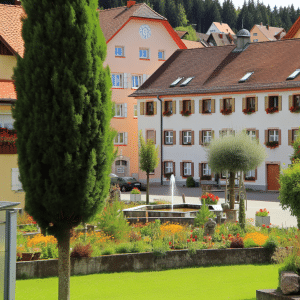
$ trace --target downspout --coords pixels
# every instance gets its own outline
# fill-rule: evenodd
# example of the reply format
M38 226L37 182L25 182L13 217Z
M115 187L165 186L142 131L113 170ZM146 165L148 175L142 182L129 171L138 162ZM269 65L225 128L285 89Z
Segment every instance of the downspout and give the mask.
M161 100L157 94L157 99L160 101L161 105L161 129L160 127L161 131L161 185L163 185L163 122L162 105L163 105L162 102L163 102L162 99Z

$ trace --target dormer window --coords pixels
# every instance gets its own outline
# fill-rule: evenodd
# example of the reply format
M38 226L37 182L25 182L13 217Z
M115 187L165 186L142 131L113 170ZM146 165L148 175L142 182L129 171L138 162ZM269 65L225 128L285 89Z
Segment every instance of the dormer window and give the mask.
M296 78L300 73L300 69L298 69L290 75L286 80L292 80Z
M170 86L171 87L173 87L177 85L183 78L184 77L180 77L176 79Z
M248 80L254 72L248 72L246 75L239 80L239 83L242 83Z
M190 77L185 80L184 81L180 86L185 86L189 84L190 82L194 77Z

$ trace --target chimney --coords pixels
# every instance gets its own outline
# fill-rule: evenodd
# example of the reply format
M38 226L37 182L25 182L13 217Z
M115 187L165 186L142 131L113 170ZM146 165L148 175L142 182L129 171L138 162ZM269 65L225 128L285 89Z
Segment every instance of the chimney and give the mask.
M269 29L269 24L266 25L267 29L268 31Z
M127 8L129 8L137 3L135 2L137 1L127 1ZM16 0L16 1L17 1L18 0Z
M263 22L261 22L260 26L263 26Z
M21 5L21 1L19 0L15 0L14 3L14 5Z

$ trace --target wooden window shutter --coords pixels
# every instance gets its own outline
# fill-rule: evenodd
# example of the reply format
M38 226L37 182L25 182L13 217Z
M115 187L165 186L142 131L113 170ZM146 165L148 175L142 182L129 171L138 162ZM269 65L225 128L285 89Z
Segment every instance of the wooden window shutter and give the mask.
M242 110L246 109L246 98L242 98Z
M232 108L232 112L235 112L235 98L233 98L230 100Z
M268 130L265 130L265 143L269 142L268 141Z
M194 145L194 131L191 131L191 144Z
M179 144L182 145L182 131L179 131Z
M175 162L173 162L173 173L175 177Z
M144 115L144 112L145 102L140 102L140 115Z
M193 100L191 100L191 113L194 114L195 112L195 101Z
M258 111L258 97L255 97L255 111Z
M202 114L203 106L203 100L199 100L199 113Z
M194 163L191 163L191 176L194 177Z
M124 108L123 112L124 110L124 116L126 119L127 115L127 103L123 104L123 110Z
M269 97L267 96L265 96L265 111L268 107L269 109Z
M211 99L211 113L215 113L215 99Z
M279 137L278 136L279 144L280 146L281 144L281 129L278 129L278 133Z
M158 114L157 113L157 103L158 102L154 101L154 115Z
M183 162L180 162L180 176L184 177L183 176Z
M124 144L127 145L128 143L128 134L126 131L124 134Z
M288 130L288 145L292 145L292 130Z
M180 114L183 109L183 101L181 100L179 100L179 112Z
M173 145L176 145L176 131L173 131Z
M291 109L289 108L293 106L293 95L289 95L289 105L288 109Z
M123 76L124 83L123 88L126 89L128 88L128 74L126 73L123 74L124 78Z
M224 103L223 99L220 99L220 113L223 108Z
M176 100L172 101L172 114L176 114L176 101L174 101Z
M199 145L202 145L202 131L199 131Z
M255 170L255 180L257 180L257 167Z
M259 140L259 130L255 130L256 134L256 139Z
M278 99L278 110L281 111L282 111L282 96L279 96Z
M166 101L163 101L162 108L162 113L166 112L165 111L165 107Z
M199 175L201 181L202 173L202 163L199 163Z

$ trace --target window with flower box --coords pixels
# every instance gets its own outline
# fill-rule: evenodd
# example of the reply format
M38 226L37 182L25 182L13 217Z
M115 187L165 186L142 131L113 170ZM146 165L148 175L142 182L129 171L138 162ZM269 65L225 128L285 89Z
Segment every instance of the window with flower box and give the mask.
M252 170L245 172L244 177L245 180L248 181L253 181L257 180L257 169L253 169L255 170Z
M294 113L300 113L300 95L290 95L289 98L289 110Z
M281 130L279 129L267 129L269 130L265 130L265 143L268 148L275 148L281 145Z
M148 101L144 102L139 102L140 108L140 115L156 115L157 113L157 102L155 101Z
M188 130L184 130L186 131L180 131L180 145L194 145L194 131Z
M164 177L167 177L165 178L170 179L170 176L173 174L175 177L175 162L171 161L165 161L164 164Z
M192 101L190 100L183 100L182 103L182 107L181 114L185 116L187 116L191 114L192 112Z
M200 163L199 166L199 170L200 180L211 180L212 178L212 174L211 170L208 165L208 163L204 162L206 163Z
M181 162L180 164L180 168L181 176L184 177L194 176L194 163L190 162Z
M199 145L207 146L212 140L214 136L214 131L212 130L201 130L203 131L199 131Z
M165 130L164 133L164 144L167 145L175 145L176 143L176 132L171 130Z
M204 100L199 100L199 113L202 114L206 114L215 113L215 99L202 99Z
M164 116L168 116L172 115L173 111L173 101L164 101L164 109L163 114Z
M265 110L267 114L271 114L282 110L282 96L277 96L277 95L275 96L266 96L265 99Z
M288 130L288 145L291 145L292 146L294 142L298 137L300 135L299 130L299 128L296 128Z
M116 137L115 136L114 144L117 145L127 145L128 133L126 132L120 132L122 133L118 133Z
M225 99L220 99L220 111L223 115L227 115L230 114L235 111L235 99L233 98L223 98Z
M242 109L244 114L250 114L256 111L257 111L258 99L258 97L247 97L242 99L243 103L242 104Z

